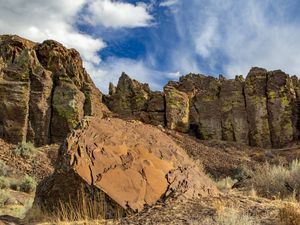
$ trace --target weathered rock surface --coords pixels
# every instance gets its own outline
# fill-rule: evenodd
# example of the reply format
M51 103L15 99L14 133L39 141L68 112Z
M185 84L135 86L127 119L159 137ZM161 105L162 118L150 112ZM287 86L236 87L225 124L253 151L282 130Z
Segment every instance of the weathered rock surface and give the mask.
M105 193L110 200L126 210L135 211L140 211L147 205L151 205L162 199L177 196L189 198L194 197L218 195L218 191L211 180L200 170L180 147L167 135L152 126L143 124L137 121L126 121L115 118L100 119L90 117L83 121L79 127L71 133L60 149L60 155L55 173L40 184L37 190L35 205L39 204L44 210L51 211L58 207L59 202L66 202L70 199L76 201L76 194L80 186L85 185L86 195L90 196L95 188ZM111 211L115 208L111 204ZM110 215L115 214L110 211Z
M268 73L267 92L268 101L267 105L269 114L269 121L271 140L273 146L278 147L283 146L289 143L293 140L294 136L293 113L293 104L296 98L295 88L290 77L282 71L278 70L279 71L273 71Z
M85 115L97 115L102 116L103 111L107 111L105 106L101 103L102 99L102 94L95 86L89 76L84 69L78 52L73 49L67 49L60 44L54 41L46 41L41 44L32 42L17 36L4 35L0 37L0 137L10 142L16 143L23 141L29 141L34 143L38 146L64 140L67 135Z
M254 67L250 71L245 80L242 76L236 76L236 78L227 80L222 75L218 79L210 76L206 76L198 74L189 74L180 78L178 82L171 81L165 87L163 92L152 92L147 88L147 94L148 98L144 98L145 94L138 90L146 84L140 84L136 81L129 81L130 77L126 76L127 83L134 82L137 91L132 90L133 84L128 92L122 92L117 90L107 97L110 101L114 102L114 106L108 104L111 110L120 115L127 116L122 109L120 101L117 96L129 96L126 93L136 93L134 98L143 99L143 108L140 112L138 108L134 107L134 113L131 112L130 117L155 125L162 125L178 131L192 133L201 139L213 139L229 141L233 141L254 146L264 147L268 148L273 147L278 148L299 140L300 120L299 104L300 90L299 79L295 76L291 77L287 74L281 71L270 71L260 68ZM124 90L124 83L121 78L118 85L120 89ZM125 102L129 109L130 98L127 98Z
M222 139L228 141L234 141L240 143L249 144L249 138L248 134L249 130L247 117L246 104L243 91L244 89L244 78L237 76L235 80L223 80L220 92L221 115L222 121L221 120L222 126Z
M166 113L167 127L170 129L179 131L184 132L188 132L189 128L189 99L187 94L178 90L171 86L166 86L164 90L166 102Z
M259 68L252 68L249 73L246 79L245 89L245 93L247 108L247 112L250 130L249 131L249 140L251 145L256 146L267 147L271 147L271 141L269 125L269 121L267 103L267 83L268 75L267 70Z
M155 125L160 125L165 126L166 122L165 113L165 101L164 94L160 92L152 92L147 84L142 84L137 81L132 79L126 74L123 72L116 87L112 84L109 85L109 95L104 97L104 101L110 110L115 113L123 117L141 120L143 122Z

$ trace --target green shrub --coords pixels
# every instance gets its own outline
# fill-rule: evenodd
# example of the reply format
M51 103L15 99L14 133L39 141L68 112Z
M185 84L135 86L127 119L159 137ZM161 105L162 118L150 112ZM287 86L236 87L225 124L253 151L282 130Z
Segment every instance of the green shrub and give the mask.
M19 143L17 147L13 150L14 154L22 157L26 159L29 159L35 156L37 150L36 149L32 143L28 142L29 143L25 142L20 142L22 143Z
M8 172L8 167L4 161L0 160L0 176L6 176Z
M11 198L11 195L8 193L1 191L0 194L0 207L3 207L8 199Z
M0 176L0 189L4 189L9 187L10 184L9 183L8 179L6 177Z
M216 182L216 185L220 191L227 192L232 189L233 185L239 181L235 179L230 178L232 177L227 177L225 178L220 180Z
M37 184L38 183L34 180L35 179L27 175L25 175L22 180L20 184L20 191L22 191L28 193L34 192L36 188Z
M17 191L20 191L20 181L16 179L11 179L10 184L10 189Z

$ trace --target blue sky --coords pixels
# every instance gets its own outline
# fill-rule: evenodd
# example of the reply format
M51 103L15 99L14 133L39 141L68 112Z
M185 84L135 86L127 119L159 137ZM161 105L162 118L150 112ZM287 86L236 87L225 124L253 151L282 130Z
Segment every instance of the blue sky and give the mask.
M41 0L0 0L0 33L7 33L16 34L40 42L46 39L56 39L68 47L76 48L81 54L86 68L99 88L106 93L109 81L116 84L122 71L143 82L148 82L153 89L161 89L170 79L175 80L180 76L192 72L218 76L220 73L231 79L238 74L246 75L252 66L264 67L270 70L275 69L281 69L292 75L300 73L300 1L295 0L164 0L54 0L45 2Z

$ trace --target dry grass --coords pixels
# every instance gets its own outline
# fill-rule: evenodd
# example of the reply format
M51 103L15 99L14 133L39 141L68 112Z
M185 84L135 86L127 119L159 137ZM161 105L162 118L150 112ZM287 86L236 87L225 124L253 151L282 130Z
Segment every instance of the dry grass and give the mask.
M300 160L295 160L287 167L279 165L278 166L266 164L258 168L251 176L250 185L257 191L258 195L269 198L274 199L280 198L281 199L288 198L291 196L299 200L300 188Z
M0 160L0 176L7 176L8 172L8 166L6 164L3 160Z
M294 204L291 203L287 204L282 208L279 211L279 215L280 225L300 225L300 209L298 204Z
M220 180L216 182L216 185L220 191L225 192L227 192L231 190L234 185L237 181L236 179L232 179L231 177L227 177L225 178Z
M203 225L257 225L261 224L254 218L249 216L249 215L240 212L235 209L231 208L225 208L221 211L217 211L217 215L213 218L209 218L201 223Z
M69 201L65 202L60 201L57 208L51 213L46 212L41 208L36 206L27 213L26 218L26 222L41 221L45 221L50 222L56 224L67 224L73 221L101 221L105 219L110 213L110 209L107 204L107 200L105 196L104 192L99 192L95 193L92 197L88 198L85 194L82 187L77 194L77 199L73 199L69 198ZM115 207L115 220L124 216L124 210L120 207Z

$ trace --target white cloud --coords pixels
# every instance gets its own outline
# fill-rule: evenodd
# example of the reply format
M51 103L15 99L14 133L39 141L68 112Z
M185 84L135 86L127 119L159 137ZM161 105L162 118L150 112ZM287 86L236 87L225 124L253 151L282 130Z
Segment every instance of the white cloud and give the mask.
M170 7L176 5L178 2L178 0L166 0L162 2L159 4L159 6L164 7Z
M105 27L121 28L125 27L129 28L136 27L143 27L151 25L153 18L148 11L148 5L141 3L135 5L119 1L105 0L94 0L89 3L87 7L87 11L88 13L85 17L86 21L91 23L93 25L102 25Z
M0 0L0 34L17 34L37 42L41 42L46 39L53 39L58 41L70 48L76 48L81 54L84 60L95 63L99 63L100 59L97 52L102 49L105 45L101 38L95 38L87 34L80 33L73 25L77 17L77 14L87 1L85 0L53 0L49 1L31 0Z

